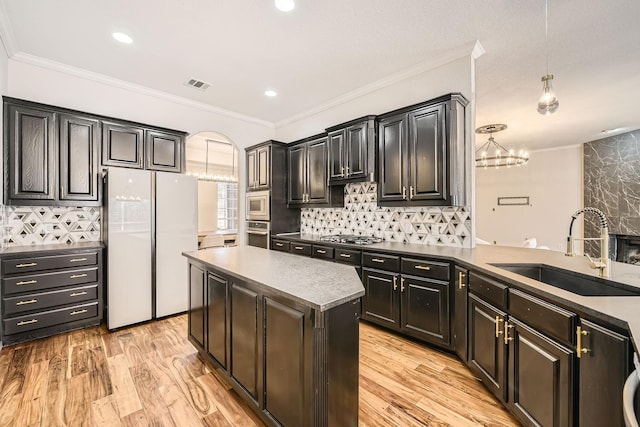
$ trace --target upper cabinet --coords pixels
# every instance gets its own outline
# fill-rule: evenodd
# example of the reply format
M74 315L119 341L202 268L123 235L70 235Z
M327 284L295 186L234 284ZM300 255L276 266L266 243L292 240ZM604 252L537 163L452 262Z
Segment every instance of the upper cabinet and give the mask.
M184 149L185 151L184 134L166 131L146 129L145 134L146 160L146 169L151 170L171 172L181 172L184 168L183 164L185 161Z
M328 156L327 137L325 133L296 142L291 145L288 151L288 207L295 207L314 206L319 207L344 206L344 191L342 186L328 186Z
M260 144L262 145L246 148L247 172L247 191L264 190L268 190L271 185L271 175L270 170L271 166L270 145Z
M465 205L467 196L465 190L467 177L465 156L464 117L467 100L459 94L451 94L436 99L379 116L378 121L378 184L378 204L382 206L396 206L425 205L436 206Z
M143 169L144 141L144 128L128 124L104 121L103 126L102 151L102 166L115 166Z
M334 185L375 179L375 147L376 135L375 116L367 116L343 124L328 128L329 166L329 184Z

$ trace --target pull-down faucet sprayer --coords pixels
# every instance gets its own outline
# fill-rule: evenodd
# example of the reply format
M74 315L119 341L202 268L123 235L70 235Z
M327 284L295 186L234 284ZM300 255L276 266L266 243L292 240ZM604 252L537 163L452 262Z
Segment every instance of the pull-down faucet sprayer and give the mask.
M598 269L600 277L605 278L610 278L610 261L608 257L609 247L608 224L607 219L602 211L596 208L591 207L587 207L577 211L572 215L569 230L569 234L567 240L567 249L566 256L575 256L573 249L574 240L601 240L600 253L600 258L595 261L592 259L585 253L590 262L589 266L593 269ZM580 214L586 213L585 212L593 213L597 215L600 221L600 238L576 238L572 237L572 229L574 222Z

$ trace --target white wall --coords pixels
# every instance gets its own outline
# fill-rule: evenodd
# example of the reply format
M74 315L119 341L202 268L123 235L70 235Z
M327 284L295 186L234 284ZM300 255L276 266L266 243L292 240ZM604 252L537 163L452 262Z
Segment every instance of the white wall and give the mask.
M7 95L8 89L8 57L4 47L0 44L0 94ZM4 174L3 170L4 166L4 162L0 162L0 193L3 193L4 189L3 182ZM3 123L4 113L1 106L0 109L0 129L3 129ZM0 153L4 153L3 138L0 138ZM4 242L1 236L3 236L3 232L0 232L0 246L1 248ZM3 196L0 200L0 208L2 206L4 199Z
M571 215L583 206L583 176L582 145L548 150L535 151L530 154L530 161L526 166L513 168L487 169L478 168L476 172L476 211L477 237L501 245L520 246L526 238L536 237L538 245L548 246L552 250L565 251L569 225ZM527 195L530 199L530 206L497 206L497 197L518 197ZM574 231L574 236L582 236L581 222Z

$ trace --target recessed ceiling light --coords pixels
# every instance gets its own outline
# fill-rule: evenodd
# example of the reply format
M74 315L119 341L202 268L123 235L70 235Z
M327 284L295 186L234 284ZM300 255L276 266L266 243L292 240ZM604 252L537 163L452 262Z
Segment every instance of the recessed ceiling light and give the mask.
M121 43L130 44L133 42L133 39L128 35L124 33L120 32L114 32L112 35L113 38Z
M269 97L273 97L277 96L277 92L273 90L266 90L264 93L265 96Z
M295 5L294 0L275 0L275 5L279 10L284 12L288 12L294 9Z

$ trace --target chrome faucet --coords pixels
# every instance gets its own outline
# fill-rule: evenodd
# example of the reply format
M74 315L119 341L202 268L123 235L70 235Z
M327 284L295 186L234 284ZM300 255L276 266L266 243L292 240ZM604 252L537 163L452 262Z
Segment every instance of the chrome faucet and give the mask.
M567 249L566 256L575 256L573 249L573 244L574 240L597 240L601 241L600 252L600 258L595 261L585 253L590 262L590 268L599 270L599 276L603 278L610 278L610 261L608 257L609 247L608 222L607 219L602 211L596 208L591 207L587 207L577 211L572 216L569 231L569 235L567 239ZM597 215L600 221L600 237L596 238L576 238L572 237L572 229L574 222L580 214L586 213L585 212L593 213Z

